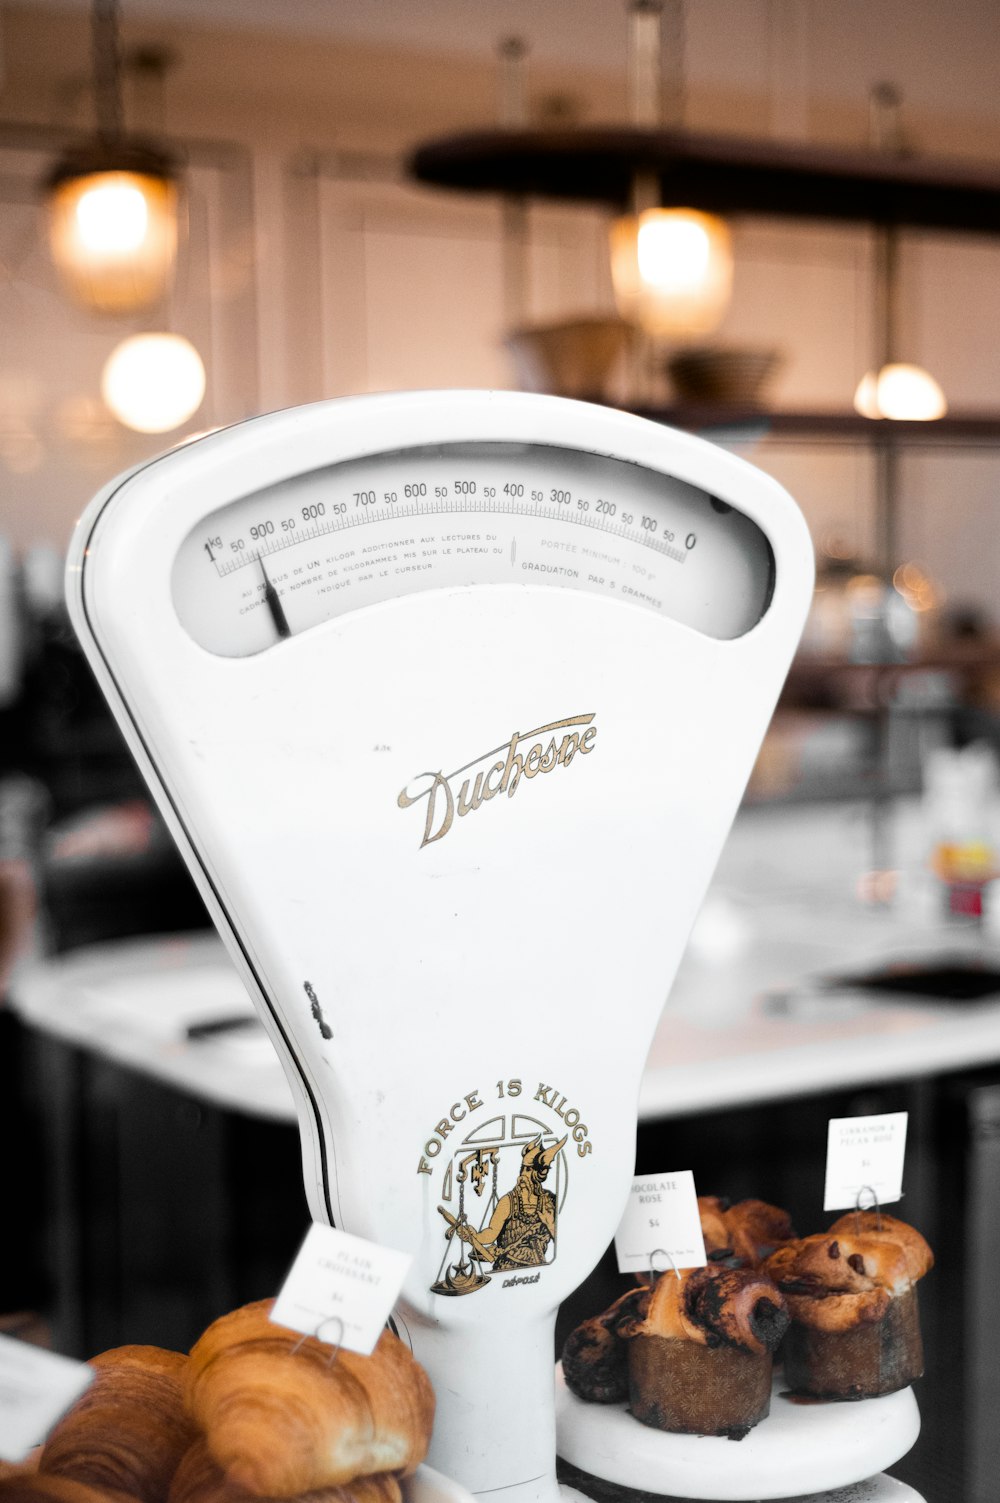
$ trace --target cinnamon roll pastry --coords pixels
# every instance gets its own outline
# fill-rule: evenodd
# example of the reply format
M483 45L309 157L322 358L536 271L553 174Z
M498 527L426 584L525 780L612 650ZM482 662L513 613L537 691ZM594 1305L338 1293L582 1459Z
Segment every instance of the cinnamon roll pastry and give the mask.
M916 1230L880 1213L849 1213L839 1219L826 1234L816 1234L781 1246L763 1265L785 1297L792 1320L782 1350L787 1387L794 1393L839 1400L875 1397L906 1387L923 1373L924 1362L916 1282L934 1265L930 1249Z

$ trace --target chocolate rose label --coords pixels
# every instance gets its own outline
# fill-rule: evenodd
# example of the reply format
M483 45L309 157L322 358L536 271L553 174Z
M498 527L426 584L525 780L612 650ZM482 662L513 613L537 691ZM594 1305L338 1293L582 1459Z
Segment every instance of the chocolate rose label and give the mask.
M435 1125L419 1159L418 1174L441 1174L438 1211L442 1219L443 1248L439 1271L431 1292L448 1296L471 1294L501 1276L504 1288L536 1283L558 1254L560 1219L569 1190L569 1163L571 1156L587 1158L594 1148L580 1110L553 1086L539 1081L533 1097L520 1077L496 1081L488 1094L476 1089L461 1096Z

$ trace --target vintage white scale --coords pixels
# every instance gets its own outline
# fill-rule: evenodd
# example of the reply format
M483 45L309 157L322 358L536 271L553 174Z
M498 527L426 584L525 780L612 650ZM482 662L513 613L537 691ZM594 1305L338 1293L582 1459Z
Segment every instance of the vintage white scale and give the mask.
M557 1306L589 1273L615 1233L633 1175L637 1093L647 1048L790 662L811 599L813 550L800 512L776 482L715 446L630 415L558 398L459 390L343 399L260 417L170 452L107 486L80 520L68 571L72 617L95 671L281 1058L297 1104L311 1215L414 1256L395 1319L433 1379L439 1407L430 1461L469 1488L527 1502L556 1496L552 1334Z

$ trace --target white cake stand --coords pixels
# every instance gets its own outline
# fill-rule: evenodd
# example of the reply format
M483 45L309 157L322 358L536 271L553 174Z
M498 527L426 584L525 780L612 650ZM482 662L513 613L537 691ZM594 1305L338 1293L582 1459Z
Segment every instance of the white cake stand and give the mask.
M800 1495L817 1500L833 1489L847 1489L843 1503L856 1503L851 1487L881 1481L876 1475L908 1453L920 1431L919 1411L911 1388L875 1399L844 1403L801 1404L783 1397L781 1376L775 1378L770 1415L738 1442L723 1438L668 1434L643 1425L630 1416L625 1405L590 1404L577 1399L566 1387L560 1366L556 1374L557 1453L571 1466L612 1483L673 1498L748 1503ZM919 1498L896 1483L897 1493L857 1493L857 1503L893 1498Z

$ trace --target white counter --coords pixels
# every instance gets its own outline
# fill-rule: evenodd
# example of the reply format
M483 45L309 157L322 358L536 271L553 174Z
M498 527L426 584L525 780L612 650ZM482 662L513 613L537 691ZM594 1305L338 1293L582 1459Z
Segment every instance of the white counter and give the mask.
M868 807L832 805L745 812L736 823L652 1045L640 1100L640 1117L650 1119L1000 1062L1000 997L984 1004L938 1005L870 1001L861 996L817 991L811 983L818 976L926 954L971 954L1000 962L1000 947L979 925L942 920L921 894L891 909L868 906L857 898L858 879L870 864L871 830ZM186 1036L189 1024L252 1013L251 1005L220 943L211 933L101 945L26 967L13 981L13 1006L31 1026L225 1108L277 1120L293 1120L292 1097L264 1031L253 1029L192 1041ZM903 808L893 814L894 856L915 873L919 855L914 811ZM609 1027L613 1026L614 998L609 998Z

